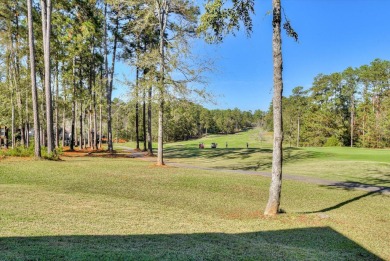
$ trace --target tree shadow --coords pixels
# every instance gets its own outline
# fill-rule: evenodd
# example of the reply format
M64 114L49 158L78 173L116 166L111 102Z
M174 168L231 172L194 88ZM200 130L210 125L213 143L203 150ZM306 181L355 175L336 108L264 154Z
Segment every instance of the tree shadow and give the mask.
M165 157L171 159L189 159L194 158L201 159L205 159L209 161L226 160L233 162L233 163L226 166L219 166L216 168L239 170L262 171L270 169L272 166L272 154L273 150L268 148L218 148L214 149L208 148L202 149L191 147L176 146L174 147L165 148ZM297 161L311 159L320 157L325 153L321 152L314 152L308 151L298 148L283 148L283 160L286 164L295 162ZM247 160L244 165L240 161L252 158L254 160Z
M312 228L305 228L233 234L219 233L176 234L128 235L82 235L60 236L22 237L8 237L0 238L0 260L7 260L295 260L299 259L324 260L381 260L381 258L329 227L314 227Z
M322 213L337 209L351 203L370 196L386 195L390 195L390 187L381 185L378 184L389 184L389 181L387 179L375 178L365 179L365 181L369 183L363 183L352 181L340 182L336 182L330 185L320 185L323 187L330 189L335 189L339 190L352 191L358 189L362 189L367 191L365 194L358 196L352 198L338 203L334 205L320 210L306 212L300 213L303 214L318 213Z
M201 149L197 148L179 147L171 147L164 150L166 157L172 159L178 159L198 157L199 158L215 158L219 157L225 159L244 159L250 157L255 153L271 153L273 149L254 149L232 148L219 148L213 149L209 148Z

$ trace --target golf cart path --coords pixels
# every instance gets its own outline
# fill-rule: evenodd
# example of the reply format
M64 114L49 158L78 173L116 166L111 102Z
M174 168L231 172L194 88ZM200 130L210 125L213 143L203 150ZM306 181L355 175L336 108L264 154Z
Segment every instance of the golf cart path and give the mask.
M371 192L377 192L377 193L390 195L390 187L384 186L379 186L373 185L354 182L348 182L334 181L318 178L305 176L301 176L288 174L283 173L283 179L288 180L298 181L308 183L331 187L340 188L351 190L355 189L360 190ZM165 165L175 167L205 170L222 172L227 173L234 173L250 175L254 175L266 177L271 178L272 174L269 172L256 171L242 170L220 169L214 168L194 165L182 163L175 162L165 159ZM151 157L147 157L145 152L140 152L130 148L124 147L119 147L131 153L131 158L137 158L146 161L151 162L155 162L157 158Z

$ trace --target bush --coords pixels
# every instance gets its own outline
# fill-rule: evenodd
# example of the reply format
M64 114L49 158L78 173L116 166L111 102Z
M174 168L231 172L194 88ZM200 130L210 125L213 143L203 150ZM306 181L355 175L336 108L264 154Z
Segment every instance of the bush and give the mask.
M30 144L30 146L26 148L22 146L18 146L12 149L0 150L0 156L24 157L34 157L34 144ZM48 154L47 152L47 148L45 147L41 147L41 154L43 158L51 160L59 160L59 156L63 153L63 151L62 147L58 148L52 153Z
M334 136L330 136L332 137L329 137L324 145L326 147L330 147L341 146L341 142Z
M5 156L25 157L29 157L34 155L34 148L32 145L27 148L26 148L22 146L18 146L14 148L9 149L0 151L0 155Z

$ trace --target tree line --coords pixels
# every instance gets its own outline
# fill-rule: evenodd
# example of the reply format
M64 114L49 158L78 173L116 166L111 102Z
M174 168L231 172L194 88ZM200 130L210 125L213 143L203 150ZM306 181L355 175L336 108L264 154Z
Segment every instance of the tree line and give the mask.
M165 128L164 142L171 142L199 138L208 134L232 134L250 128L264 125L265 112L259 110L253 111L242 111L238 108L221 110L222 109L208 109L201 105L185 99L175 99L177 100L167 101L165 105L165 111L164 130ZM115 97L112 104L113 116L113 134L114 140L118 139L131 140L136 142L136 148L143 150L147 150L147 127L145 123L148 116L141 113L137 116L136 110L134 110L136 104L136 100L132 99L126 102ZM152 118L151 124L153 129L158 129L158 118ZM154 115L158 112L158 104L154 102L151 110ZM157 141L158 139L156 132L152 132L152 141ZM137 121L141 123L137 131L136 125Z
M291 95L283 98L283 106L285 142L291 146L343 146L377 148L390 147L390 123L389 119L390 111L390 61L375 59L369 64L355 68L349 67L342 71L329 74L319 74L314 78L312 86L306 90L300 86L294 88ZM268 129L272 129L272 110L267 113L265 122Z

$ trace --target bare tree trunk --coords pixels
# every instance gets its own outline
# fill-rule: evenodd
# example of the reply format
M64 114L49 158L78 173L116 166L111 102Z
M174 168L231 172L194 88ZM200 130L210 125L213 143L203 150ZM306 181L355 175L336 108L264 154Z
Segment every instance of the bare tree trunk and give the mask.
M41 101L42 99L41 106L41 113L40 120L41 118L40 129L40 133L41 147L46 147L46 137L44 129L46 128L46 124L45 119L46 119L45 114L45 103L44 78L42 70L39 71L41 83L43 88L43 90L41 93Z
M164 0L158 3L158 15L160 34L159 44L160 60L159 88L160 95L159 99L158 126L158 146L157 165L164 165L163 156L163 122L165 90L165 41L164 36L167 24L167 17L169 12L169 6L166 0Z
M273 103L274 125L274 141L273 148L272 171L272 182L271 180L269 199L264 214L267 215L276 215L279 211L281 194L282 176L282 147L283 135L282 112L282 93L283 89L282 72L282 61L281 38L281 0L273 0L273 52L274 74L274 92Z
M355 104L354 106L355 100L354 102L354 97L352 94L352 98L351 111L350 115L351 117L351 121L350 125L351 123L350 129L351 127L350 138L350 147L353 147L354 143L353 144L354 130L354 108Z
M66 146L65 145L66 133L66 119L65 110L66 112L65 103L64 106L62 116L62 147ZM66 104L66 101L65 102Z
M97 113L96 109L97 105L96 100L96 76L94 73L94 83L93 102L93 141L92 145L94 151L95 150L97 149Z
M101 89L99 95L100 99L99 110L99 141L98 148L101 149L102 147L102 136L103 138L102 129L102 113L103 95L103 69L101 66L100 83Z
M148 132L147 130L148 138L148 155L151 156L153 155L152 135L152 86L150 86L148 92Z
M35 51L34 40L33 28L32 7L32 0L27 0L28 12L28 25L29 45L30 57L29 55L30 65L31 84L32 92L33 114L34 124L34 153L35 157L39 158L41 157L40 134L39 118L38 105L38 99L36 83Z
M103 138L102 129L102 105L98 106L100 107L99 110L99 149L103 148L102 147L102 136Z
M164 92L160 91L160 95L161 95L159 103L158 120L158 154L157 165L164 165L163 156L163 116L164 106L163 93Z
M97 118L96 105L96 101L94 106L93 113L93 123L94 127L93 128L94 132L93 139L93 149L96 150L97 148Z
M16 142L15 135L15 110L14 99L13 97L14 95L12 90L11 99L11 148L14 149L16 144L14 143Z
M55 102L55 141L55 147L58 148L59 146L59 103L59 76L58 61L56 64L55 84L56 95Z
M45 79L46 104L46 112L47 134L47 150L50 155L54 150L54 143L53 120L52 104L51 81L50 48L51 22L51 10L52 12L51 0L41 0L42 25L44 52Z
M88 124L88 147L92 148L92 137L93 139L92 134L92 105L90 105L89 109L88 113L89 111Z
M79 146L78 133L78 124L77 117L78 109L79 105L78 107L78 103L76 100L75 109L75 135L74 133L75 137L75 141L74 139L75 145L76 147Z
M65 143L66 135L65 137L66 131L66 99L67 101L66 88L67 82L63 82L63 91L64 99L62 115L62 147L66 146L65 145Z
M75 139L76 128L75 124L76 112L76 86L75 63L75 57L73 60L73 87L72 106L72 111L71 130L70 149L70 150L74 150L75 143L76 137Z
M143 136L143 151L147 151L146 130L146 98L146 92L144 87L143 89L143 97L142 112L143 118L142 122Z
M43 124L40 124L40 128L39 132L41 144L41 147L45 147L45 145L44 141L45 137L43 128Z
M139 69L137 65L136 72L136 79L135 92L136 102L135 106L136 116L135 122L136 132L136 149L138 150L140 149L139 142L139 100L139 94L138 96L139 90Z
M30 145L30 139L29 134L30 128L29 117L29 113L28 98L27 98L29 94L28 91L27 87L26 89L26 93L25 106L26 111L25 109L26 116L25 125L26 146L29 147Z
M298 115L297 126L297 147L301 146L300 145L300 115Z
M113 83L113 78L115 69L115 65L116 53L118 36L119 24L119 20L116 16L115 25L115 31L113 32L114 36L114 44L113 48L112 61L111 70L108 69L108 65L107 34L107 3L105 6L105 23L104 27L105 35L105 42L104 46L105 52L105 57L106 77L107 83L106 87L107 99L107 120L108 142L108 150L111 154L113 152L112 129L112 108L111 103Z
M104 51L105 55L104 59L105 67L105 79L106 89L107 111L107 129L108 133L107 138L108 151L111 152L113 151L112 143L111 114L111 99L109 86L110 86L109 78L110 72L109 74L108 61L108 38L107 21L108 17L107 16L107 3L105 3L104 18Z
M16 100L18 111L18 122L20 133L21 141L21 145L25 147L26 147L25 126L24 127L25 121L23 110L23 106L22 93L20 81L20 67L19 48L20 50L19 41L19 14L17 11L15 14L15 22L16 26L15 35L15 45L16 49L12 48L14 59L12 59L14 71L13 75L14 79L14 84L16 92ZM11 37L11 43L12 41L12 35Z
M80 114L79 118L80 126L80 147L81 149L85 148L83 146L83 115L82 102L80 102Z

